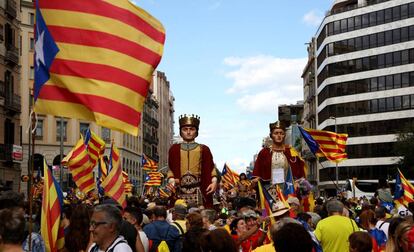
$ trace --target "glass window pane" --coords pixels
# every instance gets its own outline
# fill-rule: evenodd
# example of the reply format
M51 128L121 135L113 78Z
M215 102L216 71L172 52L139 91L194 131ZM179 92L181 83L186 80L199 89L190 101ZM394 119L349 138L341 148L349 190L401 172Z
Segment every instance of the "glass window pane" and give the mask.
M387 23L392 21L392 8L389 8L384 10L385 12L385 23Z
M396 74L393 76L394 82L394 88L401 88L401 74Z
M402 28L401 29L401 42L409 41L408 40L409 34L408 27L404 27Z
M386 89L388 90L393 88L393 77L392 75L388 75L387 77L386 75Z
M366 14L362 15L362 27L364 28L369 26L369 14Z
M349 17L351 18L348 18L347 24L348 22L347 26L348 24L348 31L350 31L354 30L354 17Z
M393 66L393 53L387 53L385 56L385 65L386 67L390 67Z
M400 110L402 107L402 103L401 105L402 101L401 100L401 96L396 96L398 97L394 97L394 110Z
M393 55L393 66L396 66L401 64L401 51L396 51L398 52L394 52Z
M371 12L369 15L369 20L370 26L375 26L376 24L376 12Z
M414 26L409 26L409 40L414 40Z
M340 21L335 21L334 24L334 34L336 34L340 33Z
M403 50L405 51L401 51L401 64L408 64L409 62L409 57L408 50Z
M400 29L394 29L393 32L393 43L400 43L401 41L400 33Z
M386 102L385 98L380 98L382 99L378 99L378 112L384 112L386 109Z
M355 29L360 29L361 27L361 16L359 15L360 16L355 16L354 21L354 25ZM413 15L414 13L414 7L413 9Z
M408 17L408 4L403 4L405 5L401 5L401 19L404 19Z
M369 48L373 48L377 47L377 42L376 44L377 40L377 34L371 34L369 37L370 44Z
M386 31L385 34L385 45L388 45L392 44L393 40L392 39L392 30L388 30L390 31Z
M380 54L379 56L378 54L378 68L383 68L385 65L385 56L384 54Z
M363 36L362 39L362 47L364 50L369 48L370 43L369 42L369 35L365 35L367 36Z
M401 86L404 87L408 87L409 85L409 74L407 73L402 73L401 78Z
M371 99L371 103L370 108L372 113L374 113L378 112L378 100L376 99L372 100Z
M392 16L393 14L392 20L395 21L399 20L400 18L400 6L397 6L393 7L393 12Z
M410 3L409 6L409 17L414 17L414 3Z
M372 78L370 80L370 90L371 92L379 90L378 89L378 82L376 77Z
M385 90L385 78L384 76L380 76L379 78L378 76L378 90Z
M402 108L405 109L406 109L410 107L410 96L408 95L404 95L402 98Z
M343 19L339 22L341 22L340 24L341 28L341 32L347 32L348 27L347 26L347 19Z
M387 111L391 111L394 110L394 106L393 97L390 97L386 98L386 109Z
M384 10L379 10L381 11L377 11L377 24L379 25L384 23Z

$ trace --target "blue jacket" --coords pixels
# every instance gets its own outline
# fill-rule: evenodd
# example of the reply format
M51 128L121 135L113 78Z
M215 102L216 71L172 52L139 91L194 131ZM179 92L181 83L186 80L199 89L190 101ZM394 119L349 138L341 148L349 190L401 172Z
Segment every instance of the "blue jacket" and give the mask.
M143 229L149 240L152 241L152 245L150 251L152 251L152 247L157 247L160 242L164 240L166 241L171 251L177 252L181 252L181 237L179 233L178 229L172 226L165 220L161 221L157 220L149 224L144 227Z

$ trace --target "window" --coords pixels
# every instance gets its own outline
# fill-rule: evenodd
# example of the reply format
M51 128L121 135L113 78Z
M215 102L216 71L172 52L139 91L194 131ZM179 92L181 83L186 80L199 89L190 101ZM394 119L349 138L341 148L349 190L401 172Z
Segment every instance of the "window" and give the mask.
M406 4L399 6L401 7L400 11L401 11L400 15L402 20L403 19L404 19L408 17L408 5Z
M387 53L385 56L385 65L386 67L390 67L393 66L393 53Z
M393 66L396 66L401 64L401 51L396 51L398 52L394 52L393 55Z
M369 47L372 48L376 47L377 45L377 34L372 34L370 35L369 36L369 40L370 44Z
M382 99L378 99L378 112L384 112L386 108L386 99L384 98L380 98Z
M385 45L389 45L392 44L393 40L392 42L392 30L388 30L390 31L386 31L385 34Z
M378 67L379 69L385 67L385 55L383 54L379 54L377 58L378 58Z
M63 128L61 128L61 120L62 119L58 118L56 120L56 141L60 141L61 131L63 132L63 141L67 141L67 121L63 121Z
M383 46L384 46L385 42L385 33L383 32L379 33L377 35L377 45L378 47Z
M378 13L374 12L370 12L372 13L369 13L369 25L371 26L375 26L376 24L376 14Z
M107 143L111 143L111 130L107 128L103 127L102 126L101 136L103 140Z
M401 42L405 42L409 40L408 39L409 34L408 27L405 27L401 28Z
M398 97L394 97L394 110L400 110L402 105L401 103L402 101L401 102L402 98L401 100L402 97L401 96L396 96Z
M342 32L347 32L347 27L348 29L347 24L347 19L343 19L340 21L341 31Z
M395 21L399 20L401 16L400 15L400 6L395 6L394 8L393 6L392 12L393 12L392 16L392 20Z
M401 88L401 74L396 74L392 77L394 78L394 88Z
M393 88L393 77L392 75L388 75L387 77L386 75L386 89L388 90Z
M371 78L370 83L370 91L377 91L378 89L378 87L377 78Z
M85 136L87 131L89 127L89 123L82 123L82 121L79 125L80 133L84 136Z
M372 100L371 101L371 106L370 104L371 112L374 113L378 112L378 100L376 99Z
M362 39L362 47L364 50L369 48L370 45L369 40L369 35L365 35L367 36L363 36Z
M386 109L387 111L391 111L394 110L394 101L393 97L390 97L386 98Z
M381 10L377 12L377 24L379 25L384 23L384 10Z
M42 119L38 119L36 126L35 135L35 139L38 140L43 140L43 124L44 120Z
M380 76L379 78L378 76L378 90L385 90L385 78L384 76Z
M29 13L29 23L30 25L34 25L35 21L34 20L34 13Z
M385 19L384 18L385 22L386 23L391 22L392 20L392 8L387 8L389 9L385 9L384 13Z
M402 107L403 109L407 109L410 108L410 96L408 95L404 95L402 98Z
M400 43L401 41L400 29L396 29L392 30L393 32L393 43Z
M340 33L340 21L335 21L334 24L334 34L336 34Z
M30 69L29 77L30 79L34 79L34 66L31 66Z
M35 44L34 38L30 38L30 50L34 50Z
M348 25L348 31L353 31L354 29L354 19L355 18L351 17L350 18L349 17L347 21Z
M361 16L355 16L354 25L355 29L360 29L361 27Z
M368 27L369 25L369 14L366 14L362 15L362 28Z
M409 85L409 74L407 73L402 73L401 78L401 86L404 87L408 87Z

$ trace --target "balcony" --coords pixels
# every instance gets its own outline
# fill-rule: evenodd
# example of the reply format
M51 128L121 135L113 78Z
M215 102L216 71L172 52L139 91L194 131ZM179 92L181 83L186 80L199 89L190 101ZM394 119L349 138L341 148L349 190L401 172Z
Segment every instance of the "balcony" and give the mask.
M0 159L1 161L12 162L13 160L12 151L13 153L13 145L11 144L0 144Z
M8 16L13 19L17 17L16 2L13 0L7 0L6 3L6 7L5 11Z
M14 113L20 113L21 111L21 98L20 96L16 94L8 95L6 93L5 98L4 107L10 111Z
M158 144L158 140L159 142L158 138L151 135L147 133L145 133L143 137L143 140L148 143L152 144L156 144L154 145Z
M10 44L6 44L6 49L7 49L5 57L6 62L11 65L17 65L19 62L19 55L18 48L17 48L13 45Z

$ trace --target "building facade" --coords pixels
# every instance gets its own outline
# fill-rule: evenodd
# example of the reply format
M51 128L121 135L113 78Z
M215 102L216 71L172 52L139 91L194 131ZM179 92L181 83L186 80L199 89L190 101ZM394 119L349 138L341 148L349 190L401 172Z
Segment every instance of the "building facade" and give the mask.
M158 146L159 158L158 163L159 169L167 171L168 169L168 155L169 147L171 146L174 133L173 129L174 125L174 98L171 91L169 82L164 72L159 71L155 71L153 75L153 93L159 105L158 110L158 120L159 124L158 129L158 134L157 136L159 141Z
M20 85L21 71L19 59L19 49L22 49L19 44L20 32L20 1L8 0L0 1L0 189L9 189L18 190L20 185L21 161L22 150L21 147L21 138L22 130L20 120L21 106Z
M322 22L316 34L316 99L317 105L316 129L336 131L349 134L347 149L348 159L339 164L338 174L340 185L346 179L355 177L359 180L376 180L394 176L398 161L400 157L395 154L393 147L396 141L397 134L404 131L408 125L414 122L414 1L410 0L365 0L336 0L327 15ZM330 186L335 175L335 164L331 162L323 162L323 166L319 170L319 181L321 186Z

